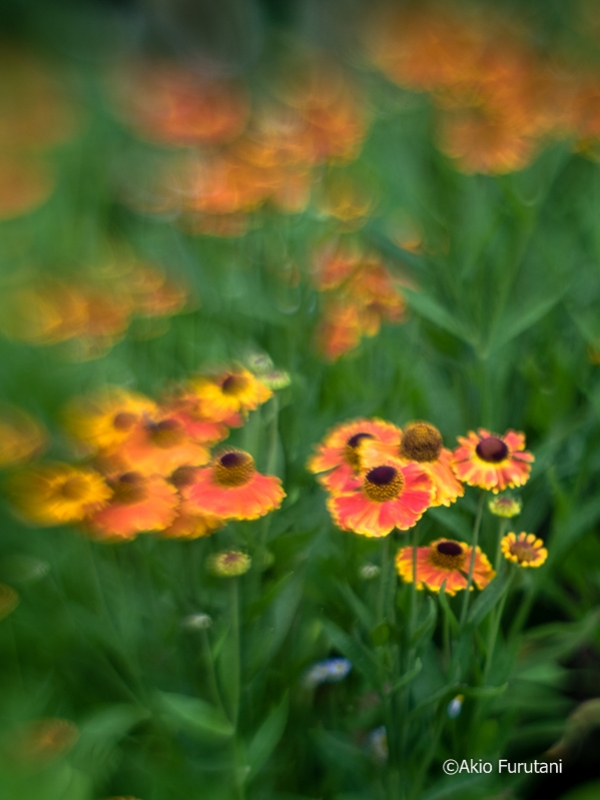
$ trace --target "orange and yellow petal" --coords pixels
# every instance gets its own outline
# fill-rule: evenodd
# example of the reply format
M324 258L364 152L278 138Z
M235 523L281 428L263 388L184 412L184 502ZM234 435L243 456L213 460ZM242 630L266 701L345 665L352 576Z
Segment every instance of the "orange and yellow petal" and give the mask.
M101 475L91 468L79 468L63 463L57 462L40 465L14 476L9 485L9 491L16 508L24 518L35 524L46 526L78 522L106 505L113 493Z
M548 552L544 546L544 542L534 534L523 532L516 534L510 531L501 541L502 552L506 559L515 563L522 567L539 567L547 560Z
M406 530L415 525L430 505L433 492L433 484L426 471L416 464L403 465L397 460L389 459L387 464L376 467L366 473L363 479L361 487L349 492L332 496L328 499L327 506L338 527L369 537L380 537L388 535L393 529ZM394 480L396 484L397 496L387 499L387 495L391 494ZM382 500L373 499L374 493L383 488Z
M156 533L162 538L182 539L189 540L209 536L224 526L225 522L222 518L210 515L202 514L198 513L195 509L188 501L182 500L177 509L177 515L171 525Z
M65 426L72 435L93 451L111 448L123 442L131 433L136 424L146 417L153 418L157 412L157 406L152 400L140 394L118 387L108 387L86 397L77 398L68 405L64 413Z
M436 462L421 464L428 472L433 482L434 488L434 495L431 506L449 506L464 495L464 485L458 480L453 471L452 466L452 452L444 448Z
M121 445L108 454L109 460L114 462L121 471L134 470L144 475L169 475L178 468L185 465L198 466L206 464L211 458L207 447L189 439L183 424L176 418L168 417L155 421L136 424L131 434Z
M279 507L285 495L279 478L262 474L257 472L252 457L244 451L229 450L216 457L210 467L197 469L190 483L186 483L181 489L182 496L197 513L218 517L224 520L233 519L256 519Z
M317 447L317 452L307 461L307 469L311 472L318 474L320 483L330 491L341 492L353 488L351 484L361 467L361 446L368 441L380 442L391 450L397 449L402 431L392 424L375 418L373 419L358 419L338 426L329 432L324 439Z
M113 497L110 504L89 518L86 529L92 537L100 540L111 541L133 539L138 533L165 529L175 520L179 501L179 496L175 487L159 476L145 477L138 473L127 473L113 482Z
M445 582L445 594L454 595L458 591L466 589L473 550L467 543L444 539L438 539L426 547L418 547L416 557L416 576L414 575L413 556L413 547L406 547L399 550L396 557L396 566L398 573L403 580L410 583L416 578L416 589L422 589L426 587L438 593ZM473 584L483 590L496 574L484 553L477 547L475 553L475 560L473 568Z
M272 391L248 370L242 368L228 371L213 377L200 377L190 381L190 390L198 398L202 415L206 418L217 422L222 421L226 422L232 416L254 410L272 397Z
M498 493L506 489L524 485L529 477L534 456L525 450L525 435L510 430L503 436L498 436L480 427L477 433L470 431L466 437L458 437L459 447L454 450L452 461L452 467L458 479L470 485Z

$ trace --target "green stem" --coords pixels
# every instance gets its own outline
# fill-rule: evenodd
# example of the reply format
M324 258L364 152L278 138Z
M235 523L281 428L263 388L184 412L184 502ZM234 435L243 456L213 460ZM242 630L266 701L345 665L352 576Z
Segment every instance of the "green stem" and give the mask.
M231 581L231 612L233 647L233 683L231 717L232 724L237 729L239 715L240 693L240 637L239 614L239 596L238 579L234 577Z
M488 676L492 665L494 652L503 612L515 571L513 569L508 579L508 585L505 592L493 614L492 622L490 626L485 666L483 676L483 684L487 685Z
M481 523L484 498L484 491L481 489L474 526L472 541L471 559L470 560L467 585L464 597L460 622L461 630L466 622L468 612L470 596L473 580L473 575L479 534Z
M494 568L497 574L500 568L502 557L501 543L506 531L508 524L508 520L504 518L500 520L496 552L494 564Z

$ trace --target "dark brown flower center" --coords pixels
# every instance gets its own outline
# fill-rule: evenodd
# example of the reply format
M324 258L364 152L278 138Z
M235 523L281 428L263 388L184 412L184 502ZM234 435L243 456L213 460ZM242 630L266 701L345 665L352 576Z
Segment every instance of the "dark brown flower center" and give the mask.
M65 499L74 501L81 500L88 494L88 485L82 476L76 476L69 479L62 485L61 492L62 495Z
M511 544L510 549L511 554L515 556L520 563L534 561L538 555L538 549L531 544L525 541L516 541L515 543Z
M181 423L174 419L167 419L155 424L153 423L147 426L150 438L153 444L162 449L168 449L182 444L185 439L185 432Z
M255 471L255 464L253 458L247 453L243 451L231 451L222 455L215 464L213 470L213 475L216 483L224 487L234 487L241 486L248 483Z
M132 505L146 498L146 492L143 476L135 472L130 472L122 475L112 484L113 492L113 501L125 505Z
M180 489L190 485L194 482L194 478L197 471L196 467L188 466L180 466L171 474L170 481L176 488Z
M408 460L420 462L431 462L437 460L443 447L443 441L440 433L436 427L426 422L416 422L407 426L403 431L400 449L400 453L403 458Z
M230 396L237 396L243 392L248 388L249 382L247 377L243 375L233 375L233 374L226 377L221 386L223 394Z
M135 423L137 419L136 415L130 412L120 412L114 417L113 422L113 426L116 430L124 432L132 428Z
M344 457L347 463L351 465L356 470L360 470L360 462L359 445L366 439L374 439L375 437L371 434L364 432L359 432L348 439L344 449Z
M391 466L385 465L373 468L368 472L363 481L363 490L369 499L378 502L385 502L397 498L402 490L404 483L404 478L402 472Z
M439 568L449 570L461 570L465 566L466 554L462 546L458 542L445 540L438 543L430 549L430 560L433 565Z
M489 463L499 463L506 459L509 451L508 447L504 441L498 437L492 436L481 439L476 448L476 454L480 459Z

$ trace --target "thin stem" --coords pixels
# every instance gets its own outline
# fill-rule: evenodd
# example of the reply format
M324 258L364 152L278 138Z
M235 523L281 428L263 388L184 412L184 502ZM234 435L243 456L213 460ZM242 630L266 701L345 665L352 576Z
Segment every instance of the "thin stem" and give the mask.
M499 526L497 545L494 566L496 573L498 573L500 568L502 557L501 543L506 531L508 524L508 520L505 518L501 518Z
M495 610L490 628L488 640L486 659L483 676L483 684L486 685L490 670L492 665L494 652L503 612L510 588L510 586L514 578L515 570L512 570L508 580L508 585L504 594Z
M232 700L231 719L233 726L237 729L239 715L240 693L240 637L239 614L239 596L238 579L234 577L231 581L231 613L232 627L233 647L233 683Z
M467 585L464 597L460 622L461 630L466 622L468 612L471 588L472 588L474 567L476 558L476 553L482 516L484 497L484 491L481 489L479 500L474 526L472 541L471 559L470 560Z
M202 652L208 675L208 684L213 700L226 717L227 715L222 700L217 681L214 662L208 632L205 628L201 632Z

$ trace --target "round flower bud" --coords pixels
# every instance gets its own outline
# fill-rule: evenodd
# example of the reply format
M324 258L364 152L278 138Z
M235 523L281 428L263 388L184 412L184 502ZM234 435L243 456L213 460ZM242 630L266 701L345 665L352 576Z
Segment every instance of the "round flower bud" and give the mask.
M212 624L212 619L207 613L197 613L186 616L182 621L183 627L193 630L204 630L209 628Z
M360 577L366 580L374 579L378 577L380 573L380 568L378 565L371 563L365 563L360 569Z
M213 574L222 577L235 577L245 574L250 568L251 564L251 560L250 556L240 551L229 550L231 551L223 551L211 557L210 562L210 569Z
M488 504L491 513L497 516L505 518L511 518L519 514L522 509L522 503L519 498L509 495L500 495L492 498Z

